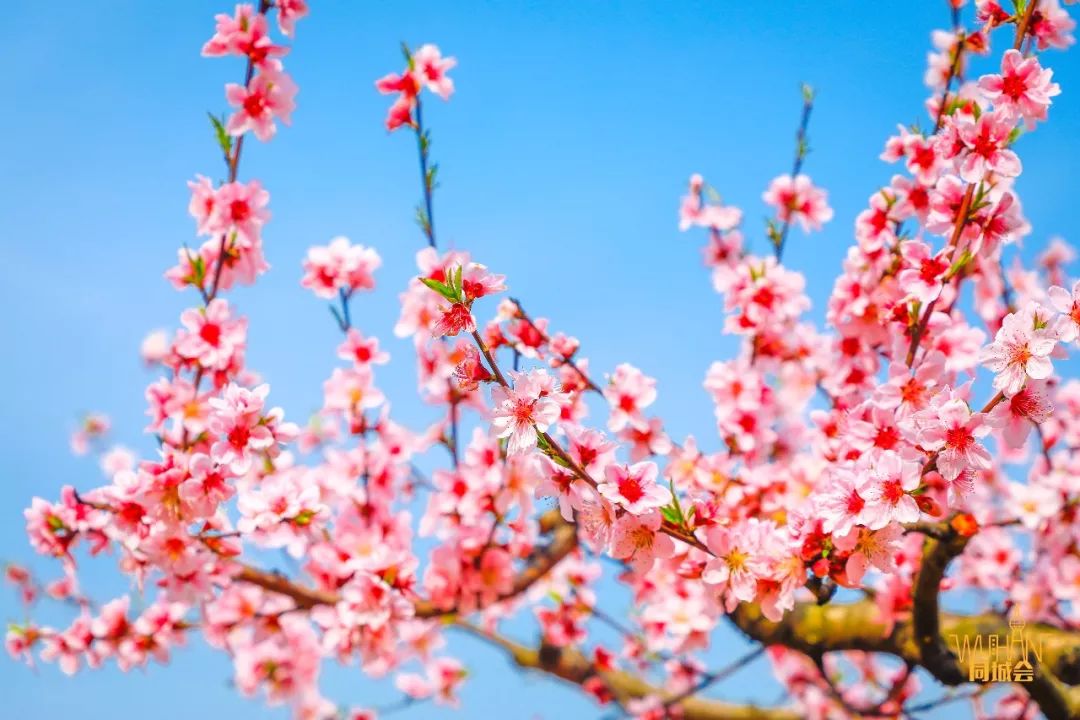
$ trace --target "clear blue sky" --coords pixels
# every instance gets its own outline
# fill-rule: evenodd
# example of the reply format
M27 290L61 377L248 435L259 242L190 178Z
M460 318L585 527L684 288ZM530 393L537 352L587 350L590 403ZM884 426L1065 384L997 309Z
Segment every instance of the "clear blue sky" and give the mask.
M660 379L658 409L676 435L694 432L707 448L716 448L711 406L700 385L710 361L730 356L735 341L721 335L721 305L700 262L701 235L676 232L676 206L690 172L699 171L747 216L747 235L762 249L760 194L771 178L789 168L803 79L819 89L806 171L829 191L836 219L810 239L795 231L784 260L806 272L818 319L861 207L893 170L876 158L896 122L924 121L922 80L931 29L948 24L945 0L889 6L849 2L528 2L382 3L316 2L286 63L301 88L293 124L268 145L250 143L241 175L261 178L273 196L265 250L274 269L255 286L230 295L251 318L249 362L271 382L273 398L300 421L318 406L338 338L326 308L297 285L305 249L340 233L377 248L384 258L379 292L354 304L356 324L387 342L396 362L378 375L400 418L418 425L431 416L414 397L414 367L408 344L391 338L397 294L413 271L413 256L423 240L411 220L418 182L412 138L386 135L381 126L387 103L372 87L373 79L400 66L398 42L434 42L459 59L453 102L428 105L443 188L435 201L439 236L506 275L531 312L578 336L597 371L627 360ZM69 457L66 441L79 413L94 408L114 417L116 439L145 451L143 388L150 378L140 369L136 349L148 329L175 326L179 311L195 297L174 292L160 277L182 243L193 241L185 180L221 168L204 113L224 110L223 84L240 77L239 61L200 59L198 51L227 2L60 1L9 5L0 32L0 84L8 109L0 115L0 218L0 295L6 351L0 355L4 394L0 409L0 546L5 559L30 560L21 513L33 494L55 497L62 482L90 488L101 480L94 463ZM127 676L110 669L65 680L53 666L31 672L0 658L0 689L6 717L60 718L282 718L230 690L228 660L196 644L167 667ZM1026 171L1018 186L1034 231L1028 253L1057 233L1076 240L1074 189L1080 180L1080 65L1075 56L1053 51L1045 59L1063 88L1047 125L1019 145ZM475 671L464 692L466 717L598 718L594 705L545 677L517 675L496 651L456 638L451 646ZM325 692L345 703L385 703L396 694L350 670L328 670ZM718 688L725 697L773 702L778 690L758 668ZM85 570L88 588L121 593L112 559L105 558ZM737 653L742 641L724 630L708 660L716 667ZM0 592L0 618L19 618L19 609L8 591ZM443 717L425 706L400 717ZM34 562L51 575L56 565Z

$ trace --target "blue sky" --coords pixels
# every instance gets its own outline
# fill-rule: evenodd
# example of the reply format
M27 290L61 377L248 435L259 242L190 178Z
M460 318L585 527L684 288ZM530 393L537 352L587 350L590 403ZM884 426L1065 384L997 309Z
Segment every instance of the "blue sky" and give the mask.
M413 257L424 241L411 220L418 189L414 143L406 134L387 136L381 125L388 101L372 88L373 79L400 66L398 42L434 42L459 59L454 100L426 105L443 186L435 200L439 237L506 275L512 291L532 313L579 337L597 371L628 360L659 379L658 409L675 435L695 433L707 448L716 448L711 406L700 385L710 361L731 356L735 341L720 334L723 313L700 261L701 235L677 233L675 212L689 173L701 172L726 200L745 209L747 236L763 251L761 191L790 165L802 80L818 88L806 171L828 190L836 215L825 231L808 237L794 231L784 261L806 273L817 319L851 237L853 217L894 170L876 158L897 122L925 121L923 75L930 31L949 22L945 0L883 10L876 2L599 2L316 3L285 63L301 88L293 124L271 143L247 145L241 175L260 178L273 196L265 250L274 269L255 286L230 295L251 318L249 363L270 381L274 400L300 421L320 404L322 381L335 364L336 330L324 306L297 285L305 249L340 234L376 247L384 259L379 291L354 303L354 322L387 343L396 361L378 375L400 419L418 426L431 416L415 397L410 345L392 338L397 294L413 272ZM0 292L8 350L0 356L0 376L6 378L0 425L8 447L0 458L0 546L5 559L31 560L20 514L33 494L54 498L63 482L87 488L102 482L94 463L69 457L66 440L80 413L93 409L113 416L116 440L147 452L138 343L150 328L171 328L193 296L177 294L160 278L181 244L193 241L185 180L221 170L204 112L224 110L223 84L240 78L240 61L201 59L198 52L224 2L63 1L9 6L0 33L0 88L10 101L0 119L0 153L5 171L0 194ZM196 643L165 668L154 666L134 678L109 669L66 680L51 666L32 672L0 658L0 689L11 717L102 718L278 717L229 689L229 662ZM1044 58L1063 88L1047 124L1018 146L1026 171L1018 186L1034 231L1024 252L1031 255L1054 233L1076 239L1073 191L1079 179L1080 65L1075 56L1054 51ZM465 716L594 718L601 711L551 679L514 673L496 651L456 637L451 646L475 671L464 692ZM349 670L328 671L326 694L345 703L386 703L395 693ZM752 669L717 689L724 697L773 702L779 688ZM86 566L87 588L122 593L112 558ZM715 667L739 653L743 641L724 630L708 658ZM7 590L0 594L0 617L18 619L20 610ZM442 717L428 707L400 717Z

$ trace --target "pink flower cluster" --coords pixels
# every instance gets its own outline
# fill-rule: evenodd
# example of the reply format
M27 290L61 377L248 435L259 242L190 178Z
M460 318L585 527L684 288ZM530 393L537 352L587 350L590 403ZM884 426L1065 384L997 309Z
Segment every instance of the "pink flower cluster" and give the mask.
M247 365L248 320L221 293L268 270L261 247L269 197L258 180L238 180L243 135L267 140L292 111L295 88L281 68L286 49L269 38L271 13L287 37L307 10L304 0L273 0L222 14L203 54L244 56L249 69L244 83L226 86L235 114L216 124L228 180L219 185L197 175L189 208L203 246L181 252L167 279L198 294L173 331L148 335L139 353L157 377L144 392L155 451L146 459L107 443L108 418L88 415L70 441L76 454L96 451L107 482L85 492L66 485L55 503L36 497L24 513L30 546L62 567L61 577L42 585L28 568L9 566L4 575L28 606L48 597L74 607L75 618L62 630L30 620L10 626L6 644L13 657L56 662L65 673L114 661L124 670L162 661L193 632L231 659L237 691L291 707L295 718L373 720L378 710L341 708L319 689L323 663L355 664L370 677L391 677L404 703L457 704L468 671L444 649L447 628L456 626L580 684L591 697L651 720L680 716L680 702L723 675L704 666L721 617L752 633L766 625L856 608L883 638L906 637L929 536L967 544L938 590L975 589L994 609L1068 633L1080 626L1080 471L1080 381L1065 377L1067 351L1080 337L1080 287L1065 270L1076 254L1056 240L1031 268L1003 262L1009 245L1032 233L1019 202L1019 131L1047 120L1058 86L1030 49L1070 44L1073 23L1054 0L1033 0L1026 21L991 0L975 3L980 28L935 33L927 72L931 127L900 127L881 155L900 169L854 219L853 239L824 310L826 329L812 324L806 276L782 263L789 229L819 230L834 217L825 192L801 172L811 95L806 95L795 170L772 181L764 194L771 253L759 256L744 239L743 215L695 174L679 207L678 228L705 230L704 257L736 352L703 372L717 434L679 436L662 418L657 379L629 362L597 374L579 341L511 299L485 300L506 290L506 280L460 250L436 250L420 95L424 88L449 99L453 61L431 44L406 53L407 69L377 81L379 92L397 95L386 125L418 132L425 206L419 216L430 246L416 254L417 274L403 287L394 335L413 341L418 395L428 405L429 425L413 430L399 423L379 380L390 354L354 323L350 304L375 287L378 252L340 237L307 252L300 285L329 302L342 335L316 411L302 429L270 403L270 388ZM770 646L767 659L790 695L794 717L910 716L922 681L910 663L899 669L871 651L830 648L811 659L789 642ZM127 595L100 604L83 594L77 572L85 557L109 553L148 602L134 613ZM994 73L965 81L969 55L988 54L1002 27L1023 23ZM502 637L499 626L528 608L543 643L536 653ZM1030 715L1026 694L973 697L990 715ZM600 592L617 581L632 601L624 619L606 614ZM641 683L630 696L607 681L616 671L654 676L663 696ZM266 569L267 550L283 550L294 567L289 575ZM600 622L619 632L621 648L597 638ZM838 587L863 592L860 600L832 600Z
M245 85L231 83L226 86L226 98L237 110L227 121L225 128L230 135L240 136L250 130L262 141L268 141L276 131L275 119L288 124L295 106L294 97L298 88L284 71L280 57L287 53L287 48L274 44L269 35L268 22L264 6L257 9L252 4L238 4L234 15L220 14L216 16L217 27L213 36L203 47L202 54L207 57L235 55L246 58L252 71ZM301 1L282 3L278 8L278 18L281 31L288 36L292 34L296 20L307 14L306 2Z
M304 265L305 275L300 283L321 298L334 299L341 293L348 295L358 291L372 290L375 286L374 271L380 267L382 261L376 250L360 245L352 245L346 237L336 237L326 247L314 247L309 250Z
M375 86L381 94L397 94L397 98L389 110L386 119L386 129L392 132L403 126L415 127L416 123L413 114L418 103L421 91L425 88L447 101L454 92L454 83L447 73L458 63L454 57L443 57L438 47L431 44L425 44L413 52L406 50L407 68L400 74L390 73L376 81Z

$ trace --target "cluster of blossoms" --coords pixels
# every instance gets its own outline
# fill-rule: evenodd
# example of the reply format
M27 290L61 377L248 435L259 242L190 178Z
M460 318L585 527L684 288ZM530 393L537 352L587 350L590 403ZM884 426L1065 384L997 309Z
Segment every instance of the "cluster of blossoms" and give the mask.
M391 132L403 126L416 127L417 121L414 117L414 113L420 101L420 94L423 89L427 89L445 100L449 99L454 90L454 84L448 73L456 64L456 58L443 58L438 47L427 43L413 52L405 51L407 67L401 74L390 73L376 81L376 89L383 94L398 94L388 113L386 120L386 128Z
M806 91L794 171L773 180L764 194L773 253L755 256L744 244L743 216L694 174L679 209L679 228L707 230L706 262L727 314L721 329L739 339L738 354L702 370L714 411L716 438L673 437L655 410L659 381L628 362L596 375L579 342L509 298L486 300L507 290L505 279L458 250L437 251L431 209L434 184L419 107L422 88L449 99L453 61L431 44L406 53L407 69L377 81L379 92L397 94L386 127L412 127L420 139L425 247L404 290L394 334L413 341L419 394L437 413L430 427L412 431L396 422L375 374L390 354L352 323L349 303L374 287L379 253L341 237L308 251L300 284L330 305L343 335L319 410L302 429L269 404L269 388L245 364L248 323L220 293L268 269L261 251L268 195L257 181L238 181L241 141L248 130L264 141L289 117L296 88L281 70L285 50L268 37L271 10L288 37L307 8L300 0L276 0L221 16L203 54L247 57L247 81L226 89L236 114L216 124L230 179L218 187L202 176L190 184L197 234L210 238L166 274L177 289L194 288L203 302L183 312L175 334L154 333L141 348L146 365L165 371L145 392L157 454L141 461L120 447L101 455L108 484L85 492L65 486L57 503L35 498L25 514L31 547L60 561L64 576L44 586L18 565L5 573L27 605L46 597L73 603L79 614L64 630L29 622L11 627L6 644L14 656L57 662L65 673L115 660L122 670L161 660L194 632L232 658L237 689L292 708L297 718L372 720L374 708L342 709L319 691L321 664L330 658L392 680L405 699L454 705L467 672L444 648L446 628L459 627L580 685L600 703L616 702L636 718L654 720L691 714L682 701L727 673L705 670L713 630L725 618L768 647L768 659L795 706L782 717L900 717L922 690L918 661L938 679L949 675L887 643L900 625L909 634L921 593L957 588L975 588L1016 618L1073 633L1080 625L1080 382L1059 377L1068 347L1080 338L1080 282L1070 284L1065 269L1075 254L1059 240L1029 270L1002 264L1006 248L1031 232L1015 188L1019 131L1045 121L1059 88L1031 50L1070 45L1072 22L1054 0L1037 0L1012 14L991 0L976 2L977 30L935 33L927 77L931 128L903 127L887 141L881 159L904 166L855 219L854 240L825 307L829 333L811 325L805 277L781 263L789 231L821 232L833 216L826 194L802 172L812 94ZM108 552L152 601L137 615L126 596L98 606L80 592L78 554ZM596 591L609 556L634 606L629 624L610 620ZM835 596L853 600L828 609L854 617L848 642L829 647L829 628L796 625ZM498 623L530 607L544 644L538 654L498 635ZM970 55L987 55L1004 26L1017 27L1013 49L977 81L964 80ZM1029 717L1030 699L1018 689L993 699L972 696L995 713ZM109 421L90 415L71 442L78 453L101 447ZM298 563L294 577L259 569L258 550L281 549ZM958 544L957 575L941 581L948 558L927 555ZM619 629L621 648L594 640L600 621ZM903 668L882 661L874 648L903 656ZM448 458L425 477L428 452Z
M229 180L216 187L210 179L201 175L189 183L192 195L189 211L195 220L198 235L209 237L196 252L183 247L179 252L179 264L168 271L167 276L178 290L192 285L205 295L229 289L236 283L250 284L269 267L263 255L261 231L270 216L267 206L270 196L256 179L246 183L237 181L238 163L244 136L251 131L260 141L268 141L275 135L278 121L288 124L295 105L296 85L285 71L281 59L289 48L275 43L270 34L268 12L272 4L276 11L278 26L282 33L291 37L297 21L308 12L305 0L260 1L260 5L238 4L233 15L219 14L216 18L215 34L202 47L204 57L238 56L246 59L247 69L244 84L228 83L225 88L226 100L236 109L224 122L212 117L221 149L226 159Z

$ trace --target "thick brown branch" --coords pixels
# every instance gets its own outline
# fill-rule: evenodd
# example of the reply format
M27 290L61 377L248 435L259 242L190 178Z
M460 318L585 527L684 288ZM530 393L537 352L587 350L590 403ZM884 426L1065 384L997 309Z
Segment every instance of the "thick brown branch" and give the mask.
M926 537L920 569L914 584L912 622L921 664L937 678L946 684L955 685L963 681L963 673L954 654L949 650L941 633L938 597L942 579L951 560L961 554L970 538L945 529L943 538Z
M956 655L948 646L942 632L942 623L938 600L942 581L949 563L963 552L970 538L957 533L945 522L941 528L942 532L938 537L926 536L920 569L913 588L913 606L912 617L913 631L921 665L940 681L948 685L956 685L966 681L965 674ZM1069 720L1080 715L1080 689L1074 690L1067 688L1040 665L1035 665L1032 681L1025 688L1049 720ZM996 635L1008 637L1006 628ZM1058 667L1055 662L1048 667ZM961 635L956 643L962 643Z
M506 651L518 667L545 672L568 683L580 686L593 677L598 677L621 705L632 699L655 695L664 699L671 699L681 709L684 720L794 720L799 717L795 711L781 708L762 708L750 705L739 705L697 697L680 698L676 695L648 683L638 676L620 670L600 671L580 652L571 648L555 648L543 645L536 650L471 624L458 621L456 625L471 634Z
M778 623L763 618L759 606L743 603L728 617L751 639L767 644L779 644L813 656L837 650L855 650L892 654L910 663L921 665L921 652L910 617L897 621L891 631L873 601L866 600L854 603L820 606L815 603L800 603ZM1052 672L1067 677L1077 659L1074 649L1080 646L1080 633L1042 624L1028 624L1026 628L1029 637L1038 639L1042 646L1042 663L1036 667L1035 681L1021 684L1039 705L1043 713L1052 720L1080 717L1080 688L1070 687L1055 677ZM973 647L965 663L986 662L991 656L987 640L992 635L1008 638L1012 629L1005 619L995 614L965 615L942 613L938 616L940 634L948 643L962 645L966 637L971 644L980 636L984 639L980 647ZM955 682L938 676L943 683L954 685L968 681L964 675Z

